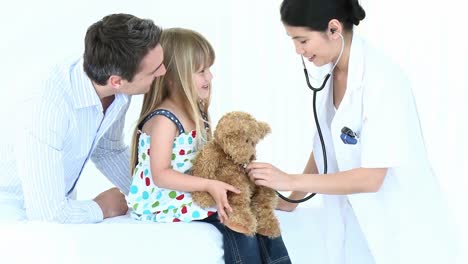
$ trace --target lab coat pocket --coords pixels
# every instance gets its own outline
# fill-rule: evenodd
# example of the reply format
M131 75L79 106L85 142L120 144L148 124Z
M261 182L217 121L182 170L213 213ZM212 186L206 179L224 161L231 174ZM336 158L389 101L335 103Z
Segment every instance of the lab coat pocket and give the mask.
M344 125L336 127L334 132L333 139L336 151L336 157L338 165L340 170L347 170L359 167L361 162L361 142L359 137L360 133L360 129L358 129L356 125Z
M337 163L340 171L359 168L361 164L361 133L363 125L363 120L360 88L356 88L349 92L347 100L343 99L339 109L337 111L331 125L331 131L336 154Z

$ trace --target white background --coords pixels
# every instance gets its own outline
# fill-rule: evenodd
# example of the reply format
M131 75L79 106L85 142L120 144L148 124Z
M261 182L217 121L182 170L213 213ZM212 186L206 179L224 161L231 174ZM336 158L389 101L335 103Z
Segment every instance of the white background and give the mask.
M301 172L310 153L313 133L312 94L306 87L299 59L279 20L279 0L246 0L226 1L212 0L188 1L164 1L160 0L136 1L121 0L105 1L86 0L76 1L45 0L40 1L1 1L0 32L0 115L1 121L0 140L6 142L17 140L11 132L12 117L17 105L33 92L44 78L52 65L68 56L81 56L83 49L83 39L87 27L107 14L121 12L152 19L162 27L186 27L199 31L212 43L217 54L214 68L212 117L215 122L223 113L233 110L244 110L269 123L273 133L259 145L258 159L271 162L287 172L296 173ZM368 15L356 31L383 50L402 66L411 79L430 160L461 230L462 237L468 237L467 196L468 159L467 155L468 143L466 138L468 109L466 105L468 82L468 63L465 13L460 1L452 0L441 1L403 0L384 1L374 0L361 0ZM112 185L89 163L78 185L78 197L88 200ZM135 96L127 117L126 138L130 141L131 130L138 115L142 96ZM415 196L418 191L415 185Z

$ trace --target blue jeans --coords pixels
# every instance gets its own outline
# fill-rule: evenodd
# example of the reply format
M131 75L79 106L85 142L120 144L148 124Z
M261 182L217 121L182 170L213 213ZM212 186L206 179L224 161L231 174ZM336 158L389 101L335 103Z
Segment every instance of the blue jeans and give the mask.
M273 239L262 235L249 236L231 230L219 221L217 214L214 214L207 218L200 221L209 223L215 226L223 235L224 255L225 264L262 264L260 263L268 264L291 263L287 250L281 236Z

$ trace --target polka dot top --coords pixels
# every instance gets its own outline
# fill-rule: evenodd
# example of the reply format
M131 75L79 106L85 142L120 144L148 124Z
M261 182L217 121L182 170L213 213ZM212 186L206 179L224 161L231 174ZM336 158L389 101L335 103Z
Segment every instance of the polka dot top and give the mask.
M141 131L139 138L138 153L138 163L134 170L132 183L127 198L128 205L132 210L131 214L133 218L140 220L160 222L189 222L195 220L203 219L216 212L215 208L204 209L193 203L190 193L160 188L154 184L151 174L150 167L150 136ZM178 119L170 111L159 109L150 114L139 126L140 132L145 122L156 115L163 115L172 120L179 130L179 135L174 138L171 159L171 168L179 172L188 173L190 169L197 150L197 144L195 139L197 135L195 130L186 132Z

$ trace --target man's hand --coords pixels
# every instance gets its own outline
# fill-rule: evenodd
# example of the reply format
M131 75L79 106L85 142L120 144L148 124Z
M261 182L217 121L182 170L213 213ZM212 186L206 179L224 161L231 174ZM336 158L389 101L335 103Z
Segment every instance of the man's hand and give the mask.
M121 193L119 189L115 187L103 192L97 196L94 200L101 208L103 215L104 219L107 218L123 215L125 215L128 209L127 203L125 199L125 196Z

